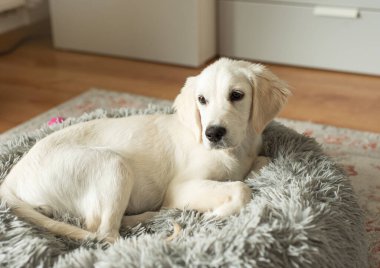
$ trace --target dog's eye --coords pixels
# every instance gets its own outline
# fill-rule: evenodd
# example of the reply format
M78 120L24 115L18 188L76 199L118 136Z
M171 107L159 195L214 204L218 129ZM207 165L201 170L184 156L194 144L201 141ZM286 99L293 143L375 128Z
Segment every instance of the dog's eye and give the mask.
M199 94L198 99L199 103L203 105L205 105L207 102L204 96L200 95Z
M236 101L241 101L239 100L243 99L244 95L244 93L240 91L236 90L233 90L230 94L229 99L231 99L229 100L233 102Z

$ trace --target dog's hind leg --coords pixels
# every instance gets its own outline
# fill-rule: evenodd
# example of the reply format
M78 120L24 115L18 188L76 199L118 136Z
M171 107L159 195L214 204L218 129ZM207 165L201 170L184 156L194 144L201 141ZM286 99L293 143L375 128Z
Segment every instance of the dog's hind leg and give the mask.
M97 167L96 172L92 173L91 184L87 193L83 198L82 203L86 209L85 216L86 229L92 232L96 232L97 236L101 239L105 239L111 242L115 241L119 236L119 231L123 216L128 205L133 185L133 175L126 162L123 158L116 153L106 150L101 150L94 160Z
M96 233L100 225L100 217L98 216L92 215L88 215L85 219L85 229L93 233Z
M119 229L122 218L128 205L133 185L133 175L125 159L117 153L107 148L63 146L57 145L55 149L48 152L35 153L35 156L29 156L29 160L22 159L15 170L14 168L0 187L0 196L19 217L23 218L56 234L69 237L76 240L83 240L87 238L96 236L101 239L114 240L119 236ZM84 219L87 230L49 218L42 213L48 214L53 211L66 212L76 217ZM43 213L38 212L33 208L41 208ZM24 161L36 162L37 164L31 165Z
M143 223L149 220L158 214L160 212L153 211L149 211L141 214L135 215L124 216L122 221L122 225L125 226L133 227L139 224L139 223Z

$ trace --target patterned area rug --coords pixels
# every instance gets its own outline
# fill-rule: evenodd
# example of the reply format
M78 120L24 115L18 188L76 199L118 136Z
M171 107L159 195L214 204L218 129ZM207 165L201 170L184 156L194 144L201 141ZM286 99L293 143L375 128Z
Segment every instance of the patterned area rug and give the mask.
M345 169L351 180L361 206L366 213L366 226L370 242L371 261L372 267L380 268L380 134L371 133L339 128L306 122L283 119L276 119L289 127L307 136L315 138L322 146L325 152L336 159ZM0 134L0 142L7 142L7 139L14 135L18 135L38 128L49 121L53 117L59 116L64 118L73 117L101 108L109 110L125 107L139 109L146 108L149 104L153 104L163 106L171 106L171 101L161 100L129 94L96 89L92 89L75 98L4 133Z

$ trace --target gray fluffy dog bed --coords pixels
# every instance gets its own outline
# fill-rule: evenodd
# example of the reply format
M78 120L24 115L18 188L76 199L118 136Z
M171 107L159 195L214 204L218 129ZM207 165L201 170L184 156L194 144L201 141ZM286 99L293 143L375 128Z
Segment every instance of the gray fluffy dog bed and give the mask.
M110 246L95 241L75 242L63 237L57 237L14 216L3 203L0 207L0 267L92 267L194 267L198 266L207 267L367 267L367 247L362 212L359 207L347 177L337 165L321 151L320 146L312 139L303 136L273 121L264 132L264 154L273 158L273 163L263 169L259 175L251 173L245 181L254 191L251 203L239 215L223 220L206 220L201 214L194 211L164 210L149 223L120 231L125 239ZM68 119L62 124L14 138L7 143L0 145L0 181L2 181L11 168L31 147L38 140L56 130L75 123L103 117L121 117L139 113L170 112L170 110L152 107L143 111L123 109L107 112L99 110L75 119ZM173 232L173 222L178 223L183 229L174 240L169 242L165 239ZM55 215L58 219L80 225L80 219L75 219L65 215Z

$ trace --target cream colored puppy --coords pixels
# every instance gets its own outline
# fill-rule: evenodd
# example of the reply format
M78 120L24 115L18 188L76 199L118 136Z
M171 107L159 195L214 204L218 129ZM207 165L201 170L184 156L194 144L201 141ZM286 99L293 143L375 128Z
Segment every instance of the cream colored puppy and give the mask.
M174 103L176 113L169 115L146 115L115 119L100 119L71 126L56 132L37 142L31 149L14 167L1 185L0 195L17 215L56 234L78 239L94 236L112 241L119 237L120 224L132 225L144 220L162 207L195 209L213 216L222 217L237 213L251 198L251 189L241 182L254 166L260 164L258 155L261 145L261 132L279 111L289 95L286 85L263 66L243 61L221 59L202 71L200 75L189 78ZM64 212L84 219L86 230L61 222L55 221L34 209L39 207L46 215L53 211Z

